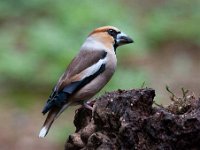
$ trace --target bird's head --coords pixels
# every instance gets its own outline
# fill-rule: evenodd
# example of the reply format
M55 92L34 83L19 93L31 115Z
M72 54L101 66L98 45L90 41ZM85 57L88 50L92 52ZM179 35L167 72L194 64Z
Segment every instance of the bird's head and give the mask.
M102 26L104 27L100 27L96 29L89 34L89 37L91 37L96 40L103 43L105 45L110 48L110 47L114 47L114 49L115 51L117 47L123 45L131 43L133 43L133 40L128 36L115 27L111 26Z

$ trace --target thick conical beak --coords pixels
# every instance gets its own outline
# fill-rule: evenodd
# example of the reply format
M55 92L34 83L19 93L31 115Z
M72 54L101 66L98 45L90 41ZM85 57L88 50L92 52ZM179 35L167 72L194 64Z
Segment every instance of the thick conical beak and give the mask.
M130 37L125 34L126 33L120 32L122 33L117 34L116 41L116 45L118 46L126 44L133 43L134 42Z

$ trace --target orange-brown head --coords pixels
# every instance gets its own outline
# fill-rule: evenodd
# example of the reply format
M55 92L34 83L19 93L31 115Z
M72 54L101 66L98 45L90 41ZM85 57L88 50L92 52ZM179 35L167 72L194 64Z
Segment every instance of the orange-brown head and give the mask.
M133 43L133 40L125 34L118 29L118 28L111 26L102 26L104 27L100 27L96 29L89 34L89 37L91 37L103 43L104 44L106 45L104 46L110 47L114 47L115 51L117 47L125 44Z

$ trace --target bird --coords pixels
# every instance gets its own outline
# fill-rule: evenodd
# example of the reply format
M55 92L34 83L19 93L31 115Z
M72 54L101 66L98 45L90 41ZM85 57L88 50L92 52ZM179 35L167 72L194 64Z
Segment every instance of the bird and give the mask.
M85 41L82 45L78 53L68 66L65 71L59 79L47 101L42 111L43 115L48 114L39 134L39 138L44 138L47 134L51 126L54 121L64 110L70 106L75 105L82 105L87 108L92 110L93 108L88 104L88 100L89 100L99 92L108 82L111 78L115 71L117 64L116 50L119 46L135 42L129 36L122 32L117 28L113 26L104 26L95 29L88 35Z

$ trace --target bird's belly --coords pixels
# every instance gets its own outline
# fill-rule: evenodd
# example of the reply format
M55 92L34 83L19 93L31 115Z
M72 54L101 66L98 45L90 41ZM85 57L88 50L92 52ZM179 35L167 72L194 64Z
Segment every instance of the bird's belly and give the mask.
M73 95L73 101L78 101L87 100L91 98L103 88L108 82L112 76L114 72L114 68L113 70L106 71L101 74L94 79L89 83L82 88Z

